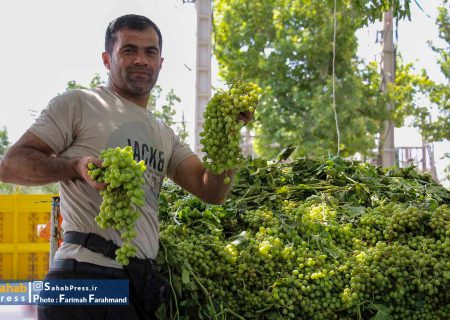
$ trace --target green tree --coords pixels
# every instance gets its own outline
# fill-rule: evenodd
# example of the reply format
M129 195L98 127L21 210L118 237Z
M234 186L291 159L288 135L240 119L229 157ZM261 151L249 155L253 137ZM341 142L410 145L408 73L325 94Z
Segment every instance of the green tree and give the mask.
M435 117L430 117L424 129L426 138L430 141L437 141L450 140L450 63L450 9L449 2L445 0L442 7L440 7L438 17L436 22L439 29L439 36L445 43L445 47L438 47L430 43L431 48L439 55L438 61L441 70L446 80L444 83L436 85L433 91L431 91L430 100L433 104L435 113ZM450 180L450 165L446 167L445 172L447 180ZM444 158L450 159L450 153L446 153Z
M148 108L155 116L155 117L171 127L175 127L177 134L182 142L185 143L187 142L188 132L187 133L186 123L184 120L184 112L182 113L182 122L176 122L174 119L176 112L175 108L176 104L181 102L181 99L175 93L172 88L164 97L165 101L161 106L157 106L162 96L162 89L160 85L156 85L151 92L148 104Z
M176 114L174 107L175 103L182 101L174 92L172 88L165 97L165 102L162 106L157 106L157 101L161 98L162 92L162 88L157 84L152 91L151 96L149 100L149 106L153 112L154 116L159 119L169 126L174 126L175 122L173 118Z
M405 125L405 120L409 118L413 127L417 128L420 134L429 141L438 141L433 136L431 126L431 119L433 109L431 99L440 86L431 80L424 69L416 72L412 63L405 63L402 58L398 55L396 66L396 78L395 82L389 86L389 99L394 106L392 117L396 127L401 127Z
M429 120L423 130L426 137L429 141L437 141L450 140L450 57L450 17L449 13L450 7L448 1L444 1L444 6L440 7L438 17L436 22L439 29L439 36L445 43L445 47L438 47L430 43L432 48L438 55L438 63L443 74L446 80L445 83L439 84L436 85L429 90L429 96L435 116L429 118Z
M432 45L432 49L440 54L440 58L438 62L441 66L441 70L447 79L447 83L439 84L430 79L425 69L416 71L412 63L405 63L400 55L397 56L396 71L396 82L390 85L388 98L395 107L392 115L392 119L397 127L404 126L406 118L411 120L411 126L415 127L424 138L430 142L437 142L450 139L450 105L447 100L450 96L450 88L449 84L450 76L450 48L437 48ZM442 24L449 24L448 11L441 8L438 23L441 27L441 38L450 40L450 33L446 37L442 32L446 28ZM446 27L450 32L450 26Z
M181 141L185 144L187 144L187 139L189 135L187 128L187 124L186 123L184 113L184 109L182 112L182 117L181 121L178 126L177 131L177 133Z
M104 81L103 81L98 73L97 72L91 80L88 86L83 85L78 83L74 80L69 81L67 82L66 91L76 89L82 89L93 88L99 85L105 84L104 83Z
M5 152L8 146L9 146L9 142L7 129L6 127L2 127L4 128L0 130L0 156L2 156Z
M360 18L362 23L366 25L370 22L381 20L383 13L389 11L387 10L392 10L393 16L397 19L402 19L406 18L410 19L410 6L413 1L411 0L351 0L347 3L356 10ZM333 0L327 0L328 5L332 7ZM414 1L420 8L420 4L415 0ZM337 1L338 5L342 1Z
M395 110L393 114L393 119L397 127L403 126L407 118L411 119L411 125L418 129L419 133L429 142L438 142L446 140L450 140L450 103L448 102L450 97L450 19L448 1L444 1L444 6L439 8L439 13L436 23L439 29L439 36L446 45L443 47L438 47L430 43L430 47L438 56L438 63L446 80L444 83L436 83L429 78L425 70L415 71L412 63L405 63L399 56L397 60L396 81L389 89L390 92L389 97L395 106ZM450 181L450 165L445 171L447 177ZM450 154L448 152L443 158L450 158Z
M264 93L257 111L255 149L266 156L275 156L282 147L291 144L308 153L323 155L336 152L338 139L332 103L332 83L334 15L333 1L268 0L251 2L242 0L217 1L214 12L215 51L220 67L220 74L228 83L238 79L253 80L263 87ZM337 18L335 67L336 105L340 131L341 155L348 156L358 152L368 155L375 146L375 138L378 133L382 120L390 117L385 110L386 97L379 93L380 77L374 65L365 66L356 58L357 42L355 33L362 25L381 16L389 1L369 2L344 0L337 2ZM409 10L409 1L396 1L397 13Z
M444 169L445 178L446 180L450 181L450 165L448 166ZM450 159L450 151L449 153L445 153L443 157L441 158L444 159Z

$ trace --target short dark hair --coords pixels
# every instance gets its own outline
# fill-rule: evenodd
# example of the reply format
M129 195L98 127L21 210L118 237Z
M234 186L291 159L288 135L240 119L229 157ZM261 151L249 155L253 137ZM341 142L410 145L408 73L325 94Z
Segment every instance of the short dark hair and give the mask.
M105 39L105 51L111 54L113 49L114 44L116 40L116 32L123 28L127 28L133 30L137 30L141 31L147 28L153 28L156 32L158 36L159 48L161 54L162 50L162 36L160 31L157 25L153 21L148 18L144 16L132 14L126 14L128 15L121 16L110 22L106 30Z

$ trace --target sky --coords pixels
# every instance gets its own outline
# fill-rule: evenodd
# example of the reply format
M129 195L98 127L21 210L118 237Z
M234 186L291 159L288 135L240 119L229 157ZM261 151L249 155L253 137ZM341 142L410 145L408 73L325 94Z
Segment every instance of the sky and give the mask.
M68 81L73 80L86 85L97 72L106 80L106 71L102 63L101 56L104 45L104 34L107 24L118 16L129 13L146 15L157 23L163 35L163 50L162 54L165 59L158 83L166 90L173 89L182 101L179 108L183 110L191 132L189 143L193 143L192 124L194 120L195 88L195 62L196 18L194 4L183 4L181 0L80 0L76 1L62 0L17 0L13 1L0 1L0 29L3 50L0 51L0 85L2 89L0 103L0 127L7 126L10 141L14 143L33 122L37 115L56 94L64 92ZM420 2L426 14L412 4L412 22L406 21L399 24L398 50L403 56L405 61L413 62L417 69L425 68L433 80L444 81L433 53L426 43L429 39L438 42L437 31L434 21L437 15L436 6L442 1L429 1L421 0ZM367 60L380 59L381 45L375 44L376 30L381 30L381 23L359 31L358 35L360 40L359 55ZM420 146L420 137L415 130L405 128L396 130L396 146ZM440 173L446 163L438 159L445 151L450 152L450 143L435 144L436 156ZM217 64L213 61L213 85L220 86L220 81L217 77Z
M105 79L107 74L101 59L101 54L104 48L104 35L108 23L120 15L131 13L146 15L158 25L163 35L163 55L165 59L159 78L159 84L168 91L171 87L182 99L182 106L186 111L187 121L193 112L195 97L195 51L196 27L195 4L182 4L182 0L129 0L125 1L111 0L79 0L75 1L61 0L16 0L0 2L0 29L3 48L0 53L0 86L2 90L0 105L0 127L7 126L10 142L15 142L33 122L38 114L55 95L64 92L68 81L75 80L79 83L87 85L97 72Z

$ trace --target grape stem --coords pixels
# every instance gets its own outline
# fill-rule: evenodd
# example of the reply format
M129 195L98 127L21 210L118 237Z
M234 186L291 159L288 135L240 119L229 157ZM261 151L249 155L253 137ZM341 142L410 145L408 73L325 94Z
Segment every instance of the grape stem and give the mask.
M199 278L193 271L193 270L189 264L185 263L184 262L184 266L190 270L192 275L196 281L207 297L209 303L214 310L215 310L215 308L210 295L209 293L206 289L202 284ZM213 319L217 319L217 315L219 314L215 314Z
M169 275L169 281L170 285L174 298L175 305L176 311L176 316L178 320L179 318L179 312L177 298L176 293L173 286L172 281L170 266L170 265L167 259L167 249L163 243L161 241L161 246L163 247L165 254L164 256L166 264L168 269Z
M218 316L224 314L229 313L233 315L239 319L242 320L247 320L232 310L228 308L225 308L224 310L216 314L216 316Z

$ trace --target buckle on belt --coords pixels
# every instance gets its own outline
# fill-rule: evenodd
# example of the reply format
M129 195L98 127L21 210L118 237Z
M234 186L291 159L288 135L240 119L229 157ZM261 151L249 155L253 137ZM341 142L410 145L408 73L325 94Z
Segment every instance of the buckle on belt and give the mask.
M102 253L106 256L109 257L114 257L116 256L115 251L116 251L116 247L115 243L111 240L109 240L105 242L107 243L107 244Z

